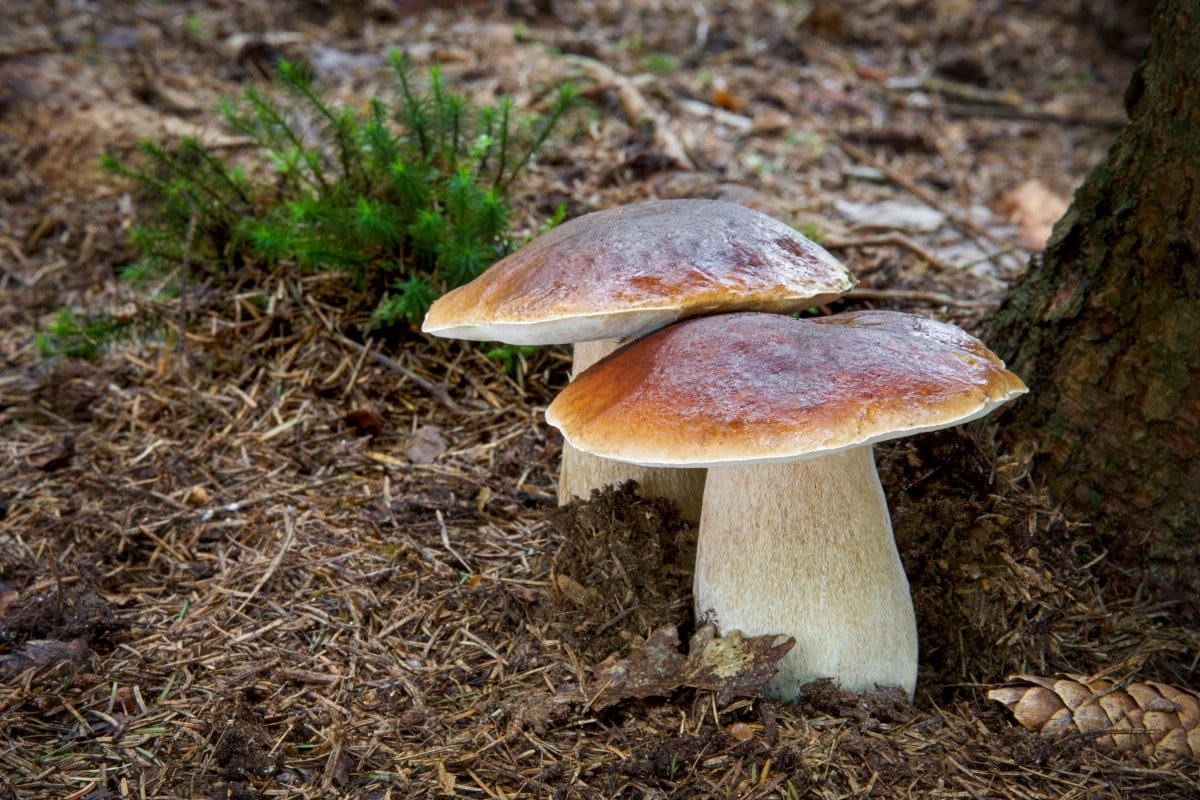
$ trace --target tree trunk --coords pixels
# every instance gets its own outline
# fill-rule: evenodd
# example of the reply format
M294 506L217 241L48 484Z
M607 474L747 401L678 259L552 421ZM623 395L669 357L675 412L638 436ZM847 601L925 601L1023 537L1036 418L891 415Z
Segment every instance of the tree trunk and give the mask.
M1137 568L1171 596L1178 590L1200 595L1200 177L1200 1L1162 0L1154 15L1149 49L1124 96L1130 121L1103 162L1091 172L1056 227L1041 260L1036 259L991 320L990 341L1032 391L1005 416L1007 435L1036 446L1035 473L1074 516L1089 522L1117 565Z

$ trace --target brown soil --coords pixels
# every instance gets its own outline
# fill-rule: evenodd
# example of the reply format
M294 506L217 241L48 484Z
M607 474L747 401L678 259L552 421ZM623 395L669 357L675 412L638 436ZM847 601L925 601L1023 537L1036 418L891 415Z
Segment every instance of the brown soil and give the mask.
M61 640L83 639L94 645L103 644L107 638L128 624L116 615L115 605L101 596L95 584L81 574L62 581L44 581L27 584L22 591L13 593L14 597L0 620L0 641L23 642L32 639L46 639Z
M567 378L567 353L547 347L505 374L476 347L402 335L364 349L341 333L368 330L364 319L343 319L344 280L329 274L251 276L243 293L198 287L187 319L164 299L173 334L121 343L92 362L40 358L35 341L59 308L122 313L150 302L113 276L134 255L126 236L141 210L126 186L96 167L105 148L127 151L141 138L198 134L239 158L248 154L216 124L215 101L256 84L279 53L319 66L322 84L346 101L384 90L378 57L395 44L481 98L510 92L521 109L536 108L557 78L575 77L589 102L516 187L516 225L529 235L563 202L572 214L653 197L725 197L767 210L820 236L860 279L859 289L826 311L891 306L973 327L995 304L1122 121L1120 97L1144 34L1135 4L1026 3L526 2L18 3L0 28L0 798L758 797L1200 797L1196 763L1100 750L1092 737L1049 740L1021 730L985 692L1012 673L1080 673L1197 686L1196 600L1157 596L1145 576L1111 571L1085 520L1066 520L1041 497L1026 454L1000 451L987 424L881 445L876 453L918 612L922 662L915 702L888 690L860 698L817 683L792 705L721 692L692 668L707 634L691 619L689 565L694 535L664 502L639 500L626 486L556 511L557 439L541 412ZM743 686L758 680L774 649L745 642ZM637 672L622 697L603 696L595 678Z
M614 653L624 654L664 624L692 627L691 575L696 533L679 516L677 507L670 500L640 498L633 482L595 492L589 502L575 501L552 514L549 519L559 539L548 566L553 602L545 604L545 619L554 633L586 663L594 665Z

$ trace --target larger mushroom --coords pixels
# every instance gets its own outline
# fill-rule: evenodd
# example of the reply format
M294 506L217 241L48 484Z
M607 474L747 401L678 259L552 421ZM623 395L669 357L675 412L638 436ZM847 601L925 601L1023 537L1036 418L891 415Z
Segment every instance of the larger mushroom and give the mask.
M694 587L697 617L710 618L724 632L739 630L745 635L788 634L798 641L764 692L788 700L808 681L826 677L855 692L896 685L914 693L917 667L917 637L914 613L871 449L875 442L954 425L980 417L1027 389L982 343L956 327L897 312L867 311L810 319L747 312L689 320L651 334L616 351L580 374L548 407L547 417L577 449L603 457L659 467L708 467L700 526Z
M831 254L782 222L741 205L712 200L665 200L613 208L579 217L554 228L496 264L473 281L442 296L430 308L421 329L438 336L528 344L574 344L575 375L617 347L622 340L641 335L681 319L724 311L753 310L785 313L827 303L852 288L855 280ZM685 518L698 521L705 471L648 469L579 454L569 444L564 447L559 490L560 504L609 484L636 478L645 494L676 499Z

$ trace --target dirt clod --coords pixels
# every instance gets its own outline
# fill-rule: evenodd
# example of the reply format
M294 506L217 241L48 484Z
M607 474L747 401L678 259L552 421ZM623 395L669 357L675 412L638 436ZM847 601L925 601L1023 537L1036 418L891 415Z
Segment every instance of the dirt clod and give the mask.
M901 723L911 720L917 711L904 690L897 687L883 687L876 691L860 694L840 689L832 680L822 679L805 685L797 702L799 711L808 717L830 716L851 718L862 728L877 727L879 723Z
M90 650L82 640L78 639L67 642L55 640L46 640L37 639L28 641L8 655L0 654L0 676L6 677L32 668L63 667L73 670L94 670L97 662L96 654Z
M95 584L84 575L55 584L51 581L44 581L19 592L9 601L3 604L4 613L0 615L0 642L21 642L32 639L49 640L64 640L82 639L88 642L100 641L113 631L124 627L111 604L101 596Z
M665 624L688 625L692 612L691 583L696 533L681 519L673 502L659 498L641 498L633 481L622 485L594 491L589 501L575 500L549 518L562 541L549 562L555 602L544 606L552 629L589 664L597 663L614 653L624 654Z
M280 756L271 756L272 738L256 712L242 704L233 703L209 724L209 736L212 746L212 759L226 779L234 782L259 781L269 777L277 771L281 762Z

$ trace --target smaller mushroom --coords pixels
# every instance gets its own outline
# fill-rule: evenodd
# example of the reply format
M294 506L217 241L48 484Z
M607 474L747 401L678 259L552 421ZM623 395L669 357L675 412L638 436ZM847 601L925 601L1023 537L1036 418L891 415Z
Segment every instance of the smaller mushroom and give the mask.
M953 326L898 312L866 311L809 319L757 313L740 313L686 320L628 344L581 373L549 406L546 418L580 451L637 464L709 468L699 532L694 589L697 616L749 636L786 633L798 641L764 692L780 699L794 698L804 683L826 677L855 692L896 685L913 695L917 669L917 631L907 581L894 543L886 501L874 464L873 443L962 423L980 417L1027 389L980 341Z
M618 347L620 342L685 318L737 309L789 313L832 301L855 285L847 269L824 249L777 219L734 203L695 199L655 201L613 208L578 217L548 231L492 267L470 283L448 292L431 306L421 329L438 336L528 344L574 344L575 374ZM593 489L635 478L645 494L676 499L686 520L698 521L705 471L647 469L580 454L567 444L564 448L559 491L560 504L576 496L587 498Z

